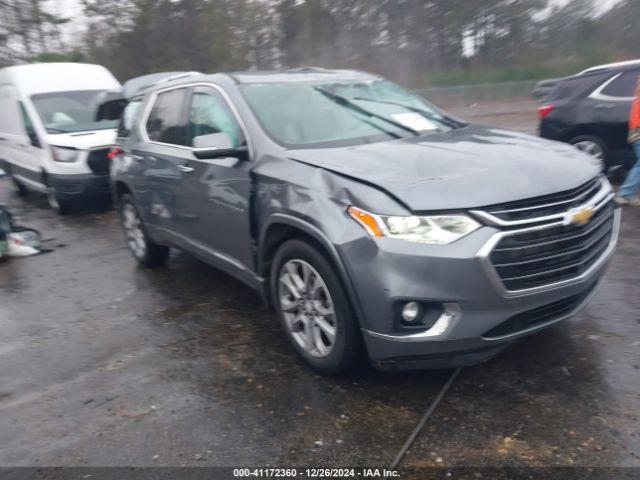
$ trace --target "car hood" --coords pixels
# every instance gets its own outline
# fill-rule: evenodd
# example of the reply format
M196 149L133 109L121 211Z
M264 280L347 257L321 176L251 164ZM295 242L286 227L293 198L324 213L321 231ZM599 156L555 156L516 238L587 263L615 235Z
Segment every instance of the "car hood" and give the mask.
M540 196L574 188L588 181L600 172L599 162L570 146L507 130L481 126L468 126L453 131L414 138L342 148L291 150L287 152L289 158L349 177L383 190L413 211L464 209L485 206Z
M51 145L81 149L91 149L97 147L114 145L116 138L116 129L106 129L104 130L89 131L57 134L47 134L47 142Z

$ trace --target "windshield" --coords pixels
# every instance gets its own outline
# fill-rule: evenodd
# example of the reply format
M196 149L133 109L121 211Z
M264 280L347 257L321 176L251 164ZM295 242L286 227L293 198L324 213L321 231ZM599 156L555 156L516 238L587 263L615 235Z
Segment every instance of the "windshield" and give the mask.
M423 99L386 80L362 82L355 81L324 83L295 83L291 82L246 84L242 88L243 93L262 126L273 139L287 148L317 148L355 145L416 136L431 132L446 131L459 126L456 122L449 118Z
M97 90L93 91L68 91L33 95L31 99L48 133L66 133L117 128L118 121L108 120L96 121L96 114L98 109L99 97L103 91Z

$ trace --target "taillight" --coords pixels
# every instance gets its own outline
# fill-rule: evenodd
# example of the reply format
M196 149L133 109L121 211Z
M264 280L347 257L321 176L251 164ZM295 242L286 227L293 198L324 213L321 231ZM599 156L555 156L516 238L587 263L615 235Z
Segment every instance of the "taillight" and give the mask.
M538 115L541 120L551 113L554 108L554 105L545 105L538 108Z
M107 155L108 158L111 159L115 158L117 156L122 153L123 153L123 150L119 147L113 147Z

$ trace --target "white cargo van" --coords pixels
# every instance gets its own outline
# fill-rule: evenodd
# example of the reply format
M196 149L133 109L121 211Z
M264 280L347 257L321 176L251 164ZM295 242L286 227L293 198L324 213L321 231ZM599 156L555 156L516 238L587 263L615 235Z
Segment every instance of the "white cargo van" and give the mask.
M97 65L66 63L47 63L14 66L0 69L0 165L13 179L19 194L24 195L30 189L45 193L52 207L64 214L80 198L110 195L109 162L108 155L116 134L117 120L104 120L97 116L98 107L104 92L121 89L120 84L106 68Z

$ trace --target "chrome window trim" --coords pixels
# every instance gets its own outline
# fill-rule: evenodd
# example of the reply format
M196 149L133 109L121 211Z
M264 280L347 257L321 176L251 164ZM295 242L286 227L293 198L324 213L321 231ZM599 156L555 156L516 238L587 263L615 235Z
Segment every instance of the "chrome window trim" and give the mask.
M138 131L143 141L150 144L164 146L186 150L193 152L212 150L209 148L197 148L154 141L149 139L146 129L146 125L152 109L159 94L176 89L187 89L200 86L211 88L219 93L228 106L245 137L249 151L249 159L253 158L254 149L246 126L236 107L227 93L224 89L215 83L198 81L194 83L184 84L169 87L157 90L150 94L138 123ZM200 160L195 157L194 160Z
M590 276L606 262L613 252L617 243L619 234L621 213L619 207L614 210L614 222L611 240L607 248L599 258L584 272L580 275L576 277L531 288L516 290L508 290L504 285L497 271L490 260L490 256L492 252L497 245L503 238L523 233L533 232L560 226L564 225L563 221L509 231L500 231L491 236L487 242L481 248L476 255L477 260L493 285L503 297L509 298L535 294L559 288L581 282ZM607 197L594 207L594 211L597 211L604 207L612 199L614 194L610 193Z
M510 221L501 219L483 210L470 210L471 214L486 221L489 225L501 227L507 227L525 225L536 223L547 222L565 218L566 212L528 219ZM601 188L590 200L579 206L573 208L593 208L598 204L602 202L604 198L611 197L612 193L611 185L603 176L600 180ZM539 209L568 202L559 202L539 205L533 208ZM504 210L501 212L512 211L520 211L524 209L515 209L511 210ZM580 199L580 196L575 197Z
M624 102L633 101L634 97L621 97L603 94L603 90L611 83L625 72L621 72L609 79L602 84L587 97L595 100L608 101L615 101Z

